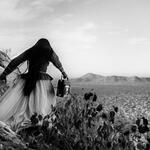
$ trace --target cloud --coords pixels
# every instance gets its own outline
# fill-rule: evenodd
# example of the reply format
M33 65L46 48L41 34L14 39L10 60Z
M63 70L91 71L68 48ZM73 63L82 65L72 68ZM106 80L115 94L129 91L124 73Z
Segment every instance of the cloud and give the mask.
M143 44L141 45L145 44L143 45L148 44L149 44L150 40L148 38L140 37L133 37L129 39L129 44L134 45L138 45L141 44L139 45Z
M1 21L8 21L6 22L13 21L11 22L20 21L25 21L23 22L36 18L40 18L41 20L46 17L51 15L55 10L55 7L62 4L63 3L69 3L73 1L71 0L1 0L0 3L0 17Z
M75 2L75 0L22 0L21 2L21 0L16 4L16 8L19 9L25 10L28 16L34 18L34 17L36 18L40 17L41 20L46 17L51 15L52 14L56 11L56 8L58 8L57 11L58 14L61 10L62 9L61 6L65 4L66 6L68 3Z
M55 26L57 20L57 24L61 24L60 23L61 19L63 21L65 17L66 18L68 18L72 16L72 14L66 12L65 16L64 13L60 14L60 16L64 16L64 18L60 19L60 21L58 16L57 19L53 13L55 10L55 6L65 2L70 2L70 0L31 0L26 0L22 1L18 0L1 0L0 3L0 31L4 33L2 34L7 34L10 32L19 32L25 34L23 33L32 31L31 32L36 30L37 31L46 26L54 24L51 22L56 18L56 19L54 23ZM61 13L59 9L57 13Z
M18 0L14 0L13 2L10 0L1 0L0 3L0 17L1 21L6 21L10 20L15 21L21 20L26 18L23 17L24 13L24 12L19 11L16 9L15 8L17 2L18 4Z
M125 28L119 25L116 25L115 23L115 25L108 21L109 22L103 22L103 23L98 26L100 27L98 27L101 32L104 32L109 35L114 35L125 34L129 32L128 28Z
M97 2L99 0L85 0L85 4L90 5L93 3Z
M70 51L72 48L72 50L76 49L81 50L86 50L92 48L95 43L96 43L97 39L96 35L91 32L96 28L96 24L95 24L92 22L88 22L80 26L76 27L73 28L75 29L69 30L61 29L63 30L56 29L52 31L50 35L54 38L55 38L55 41L59 41L59 43L61 42L63 46Z
M79 30L83 30L84 31L89 30L93 30L94 28L94 31L97 27L95 23L93 22L86 22L85 24L79 27Z
M25 11L27 16L30 18L32 17L32 18L36 17L35 18L39 16L42 16L44 13L45 15L54 12L54 5L52 5L56 2L53 0L41 0L43 1L39 0L26 0L24 1L18 1L18 3L16 5L16 9L20 10L24 10ZM42 17L41 18L42 20Z

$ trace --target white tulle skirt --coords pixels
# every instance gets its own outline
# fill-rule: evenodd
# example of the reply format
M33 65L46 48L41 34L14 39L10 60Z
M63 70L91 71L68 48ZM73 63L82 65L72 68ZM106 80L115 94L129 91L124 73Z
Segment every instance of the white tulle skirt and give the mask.
M44 116L51 112L51 105L53 105L53 107L56 103L56 99L54 89L50 80L39 80L37 81L35 90L32 91L29 97L25 96L24 97L23 90L25 80L20 78L16 80L16 81L6 92L0 99L0 121L7 122L11 121L20 122L29 119L35 112Z

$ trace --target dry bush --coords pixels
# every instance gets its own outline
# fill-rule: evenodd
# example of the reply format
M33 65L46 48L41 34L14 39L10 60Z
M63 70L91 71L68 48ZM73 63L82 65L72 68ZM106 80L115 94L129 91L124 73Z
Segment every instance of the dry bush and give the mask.
M40 149L49 150L49 149L56 150L146 150L150 149L150 134L149 130L148 121L146 117L137 118L134 122L134 119L132 122L127 119L125 115L119 107L111 105L109 109L104 107L106 106L98 101L99 100L94 92L88 92L90 93L85 93L83 97L77 95L73 95L65 98L58 103L56 107L52 107L52 112L46 116L42 116L36 113L31 117L29 122L23 122L15 127L15 131L21 138L28 148L29 149L33 149L42 150Z

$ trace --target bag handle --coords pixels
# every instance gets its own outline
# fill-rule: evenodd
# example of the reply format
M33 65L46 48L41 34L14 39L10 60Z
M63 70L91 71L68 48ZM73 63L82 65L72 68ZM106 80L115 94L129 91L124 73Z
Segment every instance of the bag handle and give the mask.
M63 75L61 75L61 80L64 80L62 79L69 81L69 80L68 76L67 78L63 78Z
M63 75L61 75L61 80L63 80Z

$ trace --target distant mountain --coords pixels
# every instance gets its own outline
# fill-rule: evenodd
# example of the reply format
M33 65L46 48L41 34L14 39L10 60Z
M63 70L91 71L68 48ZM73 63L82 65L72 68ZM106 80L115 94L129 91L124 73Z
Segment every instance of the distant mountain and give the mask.
M103 81L104 77L104 76L99 75L91 73L88 73L83 76L79 78L75 79L75 81L80 82L93 82L96 81L94 82L101 80L102 79Z
M96 74L90 73L88 73L78 78L72 79L71 78L71 83L74 84L90 84L94 85L103 84L133 84L146 83L150 83L150 78L139 77L135 76L130 77L122 76L104 76Z

